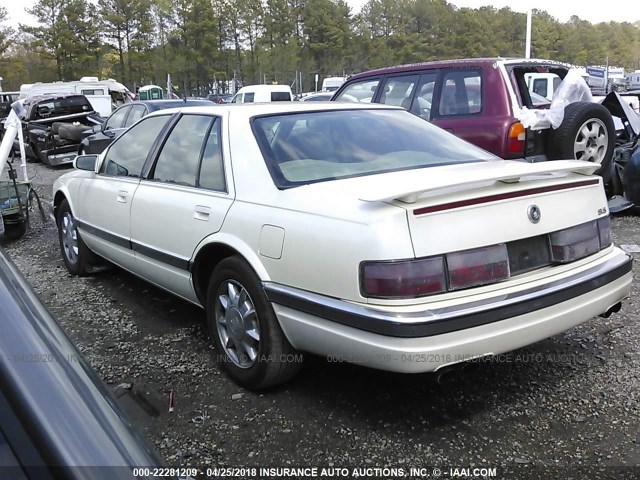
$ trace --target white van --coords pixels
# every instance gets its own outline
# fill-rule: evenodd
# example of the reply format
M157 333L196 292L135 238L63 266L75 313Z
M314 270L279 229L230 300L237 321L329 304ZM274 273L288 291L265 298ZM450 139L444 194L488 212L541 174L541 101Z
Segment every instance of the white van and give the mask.
M323 79L321 91L324 92L333 92L338 90L340 86L347 80L343 77L327 77Z
M83 77L78 81L60 82L24 84L20 87L20 98L26 98L30 96L56 94L81 94L86 96L95 111L101 116L106 117L112 113L113 108L127 102L132 101L133 95L124 85L112 79L104 80L100 81L97 77Z
M232 99L230 103L257 103L283 101L293 101L293 95L290 87L286 85L252 85L243 87L238 91Z
M555 91L561 82L562 80L556 73L525 73L524 77L528 87L529 91L536 94L551 100Z

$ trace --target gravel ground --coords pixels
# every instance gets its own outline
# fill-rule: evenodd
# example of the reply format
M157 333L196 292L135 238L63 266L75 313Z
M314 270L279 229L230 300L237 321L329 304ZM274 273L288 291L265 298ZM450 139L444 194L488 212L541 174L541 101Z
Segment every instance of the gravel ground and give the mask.
M410 467L437 466L444 476L455 477L450 467L498 467L498 478L635 478L640 477L640 468L613 469L640 465L640 331L637 281L619 313L607 319L596 318L572 330L488 362L452 377L450 383L439 384L433 375L403 375L380 372L310 356L296 379L284 386L261 394L244 391L232 383L213 363L202 311L153 287L118 268L87 278L72 277L66 270L60 256L55 226L50 222L44 224L36 217L25 237L3 246L101 377L114 389L123 407L169 464L183 466L272 466L385 467L402 468L407 475ZM616 244L640 244L640 217L634 212L613 219ZM50 201L52 180L69 170L29 165L30 174L44 201ZM174 390L175 411L168 413L169 391ZM372 476L380 471L364 471ZM555 474L550 467L561 467Z

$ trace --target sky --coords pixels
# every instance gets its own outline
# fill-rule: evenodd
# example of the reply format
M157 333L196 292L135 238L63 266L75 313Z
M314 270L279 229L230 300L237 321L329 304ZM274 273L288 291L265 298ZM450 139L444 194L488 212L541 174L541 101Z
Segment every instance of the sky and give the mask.
M613 21L621 22L625 21L633 22L640 20L640 8L628 8L634 2L619 2L615 8L606 8L606 2L592 0L586 1L580 0L452 0L448 1L458 7L478 8L482 6L489 5L498 9L508 6L514 11L525 12L531 8L547 11L551 15L562 22L567 22L572 15L577 15L582 19L593 23ZM20 23L35 24L33 18L24 11L25 7L32 7L36 0L0 0L0 5L6 8L9 13L9 24L15 28ZM358 12L368 0L347 0L354 12ZM621 4L626 3L626 7Z

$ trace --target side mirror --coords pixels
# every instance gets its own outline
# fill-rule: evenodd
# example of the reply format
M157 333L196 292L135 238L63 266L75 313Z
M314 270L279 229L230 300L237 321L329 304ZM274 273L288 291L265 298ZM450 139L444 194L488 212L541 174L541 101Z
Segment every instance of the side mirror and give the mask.
M93 133L97 133L102 131L103 125L104 124L95 124L92 129Z
M96 163L99 156L95 154L90 155L81 155L77 156L74 160L73 165L75 169L90 171L95 171Z

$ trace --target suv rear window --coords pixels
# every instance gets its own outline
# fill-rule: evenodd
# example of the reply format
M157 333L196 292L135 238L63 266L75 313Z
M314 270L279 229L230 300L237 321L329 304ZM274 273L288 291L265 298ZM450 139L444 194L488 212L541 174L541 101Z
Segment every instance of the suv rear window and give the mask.
M466 115L479 113L482 109L482 92L481 75L480 71L469 71L454 70L448 71L444 74L441 98L440 99L439 114L444 116L455 115Z
M291 101L291 97L289 93L287 92L271 92L271 100L272 102L283 101Z

